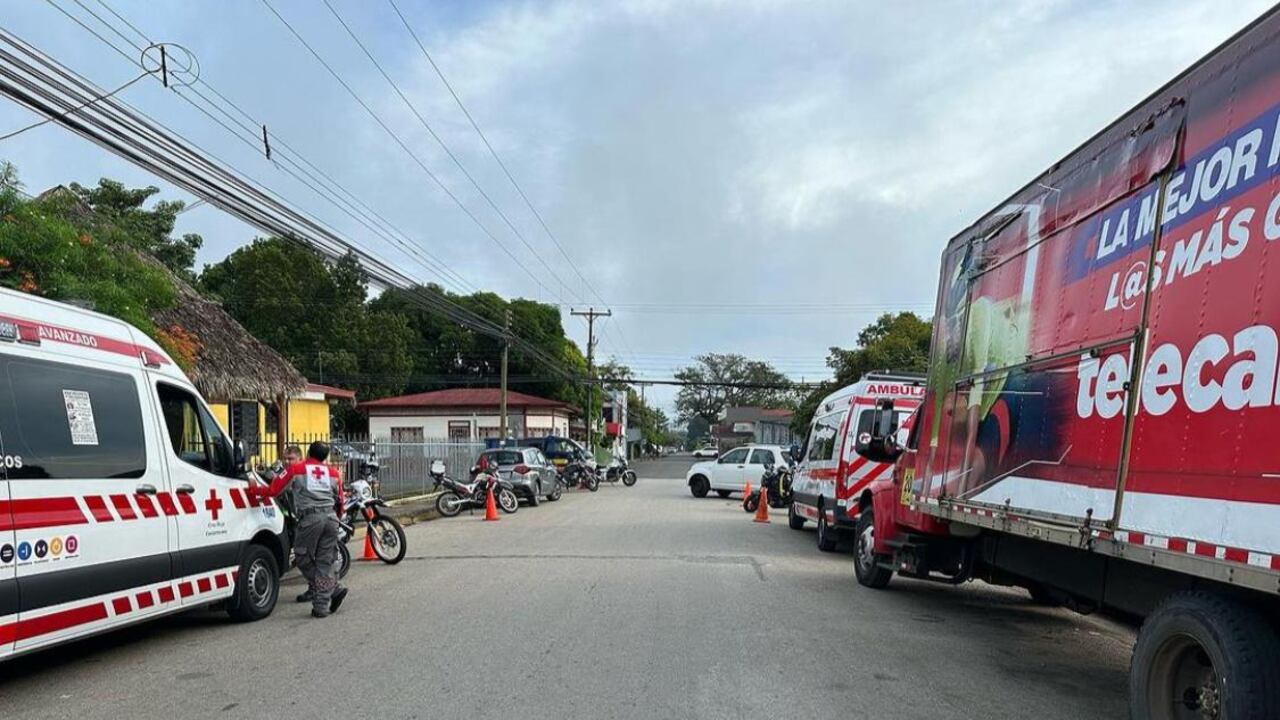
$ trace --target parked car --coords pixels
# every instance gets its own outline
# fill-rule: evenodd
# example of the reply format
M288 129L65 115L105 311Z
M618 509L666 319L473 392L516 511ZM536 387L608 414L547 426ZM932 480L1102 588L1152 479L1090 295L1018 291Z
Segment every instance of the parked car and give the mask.
M687 472L687 484L694 497L703 498L713 489L720 497L727 497L734 492L741 492L744 484L749 481L758 486L766 466L790 462L790 455L788 450L776 445L747 445L730 450L715 460L696 463Z
M719 456L719 451L717 447L713 445L699 447L694 450L692 454L695 459L715 458Z
M514 490L519 498L536 507L543 498L553 502L560 499L563 488L556 468L539 449L531 447L518 447L486 450L478 457L487 458L491 466L496 466L499 477L512 484Z
M0 288L0 438L0 491L7 500L4 520L0 522L0 619L0 659L218 602L237 620L258 620L270 614L277 603L281 567L286 559L283 518L273 502L248 495L243 459L177 363L147 335L116 318Z

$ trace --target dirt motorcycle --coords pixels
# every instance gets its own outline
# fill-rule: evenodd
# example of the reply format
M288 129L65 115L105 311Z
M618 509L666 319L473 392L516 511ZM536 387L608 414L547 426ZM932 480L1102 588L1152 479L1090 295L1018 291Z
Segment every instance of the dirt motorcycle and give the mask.
M766 465L759 486L767 492L767 500L770 507L777 509L787 508L793 501L791 489L793 470L789 465ZM756 512L759 507L760 497L760 490L756 489L744 498L742 504L744 511L751 513Z
M296 568L296 556L294 549L297 523L290 492L283 492L273 500L284 520L285 536L288 544L287 553L287 566L284 570ZM344 523L340 520L338 555L335 565L335 573L340 580L348 574L352 560L346 542L351 536L352 529L350 525L343 528ZM260 483L268 485L285 470L283 463L278 460L270 467L259 466L253 473Z
M626 459L615 455L610 462L603 470L603 482L616 482L621 481L625 486L630 487L636 484L638 477L635 471L630 470Z
M495 505L505 513L512 514L518 510L518 498L511 483L502 479L483 462L471 468L472 481L465 483L447 477L444 461L434 460L429 471L436 488L444 487L444 492L437 498L436 509L443 517L454 517L464 509L484 508L490 491L495 493Z
M379 465L374 457L359 463L359 476L347 486L340 523L339 540L345 551L346 543L354 534L356 525L363 519L366 524L366 531L376 556L385 563L394 565L403 559L407 550L407 540L404 529L398 521L385 511L388 504L377 495Z

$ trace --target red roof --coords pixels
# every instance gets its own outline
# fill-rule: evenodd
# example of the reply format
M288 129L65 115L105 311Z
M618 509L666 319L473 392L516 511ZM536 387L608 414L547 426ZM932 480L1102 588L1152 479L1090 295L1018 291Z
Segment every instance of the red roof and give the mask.
M500 403L500 388L455 388L380 399L360 403L360 408L467 407L497 407ZM539 407L572 409L572 407L562 402L512 391L508 391L508 407Z
M327 399L343 399L353 401L357 398L354 391L333 386L314 383L308 383L305 389L309 392L320 393L325 395Z

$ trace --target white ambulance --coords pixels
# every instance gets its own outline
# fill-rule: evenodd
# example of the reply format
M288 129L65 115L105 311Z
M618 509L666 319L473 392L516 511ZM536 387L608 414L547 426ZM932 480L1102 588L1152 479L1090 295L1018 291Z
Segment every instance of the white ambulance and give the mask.
M924 376L899 372L868 373L857 382L833 392L818 404L792 483L793 501L788 513L789 527L802 530L808 520L817 523L817 548L827 552L835 550L842 534L852 531L856 517L848 515L847 509L858 507L858 497L877 477L891 473L892 464L867 461L855 452L856 439L861 433L870 436L872 413L878 400L892 399L896 410L905 418L918 407L924 396Z
M271 614L278 596L280 568L284 560L283 519L274 504L249 497L236 452L183 372L157 344L133 327L106 316L0 288L0 659L179 611L221 602L237 620L256 620Z

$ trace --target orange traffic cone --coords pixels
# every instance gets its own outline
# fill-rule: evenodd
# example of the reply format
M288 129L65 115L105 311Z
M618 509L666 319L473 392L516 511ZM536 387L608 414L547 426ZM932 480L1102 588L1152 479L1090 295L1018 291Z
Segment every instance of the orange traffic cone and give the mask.
M750 481L746 481L743 491L743 496L744 500L749 497L752 492L752 487Z
M754 518L754 522L761 523L769 523L771 522L768 516L767 488L762 487L759 496L759 501L756 514Z
M377 560L378 559L374 551L371 536L372 528L367 527L366 530L365 540L363 554L360 560L365 561Z
M495 493L492 491L488 493L487 492L484 521L498 521L499 519L495 502Z

